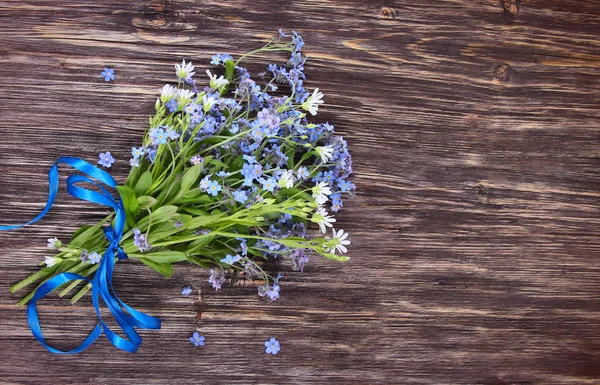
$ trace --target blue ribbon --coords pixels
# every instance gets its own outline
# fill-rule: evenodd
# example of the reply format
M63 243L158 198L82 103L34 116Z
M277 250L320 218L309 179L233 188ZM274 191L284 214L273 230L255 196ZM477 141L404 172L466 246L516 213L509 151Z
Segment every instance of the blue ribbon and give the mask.
M81 352L91 345L103 332L111 343L118 348L128 352L136 352L141 343L142 339L134 328L147 329L160 329L161 324L159 319L138 311L125 304L115 293L112 283L112 279L115 262L115 254L119 260L127 259L127 255L120 246L120 241L125 227L126 213L121 199L115 200L109 191L94 180L96 180L108 186L118 193L116 181L106 172L79 158L61 157L51 168L48 174L49 184L49 196L45 207L40 214L30 221L24 224L9 226L0 226L0 230L9 230L19 228L34 223L46 215L51 208L57 195L59 182L58 175L58 164L64 164L72 167L86 175L71 174L67 179L67 191L76 198L112 208L116 215L112 226L104 227L104 233L110 244L103 256L93 280L74 273L63 272L46 281L38 287L28 306L27 313L28 321L34 337L50 352L60 354L73 354ZM46 344L41 329L37 312L36 302L57 288L66 283L75 280L83 280L92 284L92 300L99 322L85 340L77 348L67 351L61 351ZM120 337L106 325L101 316L100 306L101 300L107 306L127 338ZM98 188L99 192L74 185L82 182L89 183Z

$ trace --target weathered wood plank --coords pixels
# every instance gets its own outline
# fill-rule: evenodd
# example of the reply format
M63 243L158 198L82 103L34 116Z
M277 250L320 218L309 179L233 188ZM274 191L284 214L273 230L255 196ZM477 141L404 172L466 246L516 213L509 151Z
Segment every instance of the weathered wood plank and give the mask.
M338 223L352 234L351 260L346 265L313 259L304 274L285 270L281 301L263 305L250 284L213 292L206 282L207 273L192 266L179 266L173 279L167 280L134 263L119 263L116 284L126 301L163 319L163 330L143 333L145 343L136 355L125 354L100 341L81 355L64 357L47 354L30 336L24 309L13 305L20 297L8 293L9 285L26 276L43 257L46 237L68 237L75 227L99 218L103 211L62 196L55 210L39 225L0 236L0 349L4 354L0 382L10 384L60 384L325 383L359 384L424 383L485 383L594 384L600 380L600 171L600 111L600 3L593 1L444 0L423 2L401 1L152 1L53 2L27 0L0 2L0 218L3 223L27 220L41 208L46 191L45 171L58 155L66 154L94 159L99 151L110 150L118 160L113 175L124 180L128 147L138 144L159 87L172 79L173 64L184 57L207 67L210 55L224 50L236 55L260 44L280 27L300 30L306 41L308 86L323 89L327 104L318 118L332 122L348 140L354 157L358 195L339 216ZM90 307L49 300L41 308L45 331L55 342L64 326L73 344L94 324ZM272 335L281 339L282 352L274 358L262 353L262 342ZM207 346L199 350L186 341L197 326L207 338ZM105 65L114 66L117 80L106 85L98 75ZM181 298L179 289L189 283L201 291L194 298ZM267 63L269 58L256 58L253 69Z

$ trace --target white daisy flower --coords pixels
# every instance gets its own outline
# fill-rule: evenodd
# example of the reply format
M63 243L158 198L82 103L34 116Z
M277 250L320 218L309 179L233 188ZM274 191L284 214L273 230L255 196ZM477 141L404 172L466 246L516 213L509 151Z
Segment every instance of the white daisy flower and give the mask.
M59 262L60 261L56 258L48 256L46 256L44 262L47 266L47 267L51 267L55 265L55 264Z
M331 215L330 217L328 213L324 208L320 207L319 207L316 212L312 215L311 221L318 224L320 228L322 233L326 233L326 227L333 227L332 223L336 222L335 217L334 219Z
M176 96L175 96L179 106L184 106L188 104L192 99L194 95L194 92L190 90L184 89L181 89L177 90Z
M177 64L175 66L176 71L176 75L181 79L184 80L189 77L191 77L196 73L194 72L193 72L195 68L192 64L191 62L187 63L183 59L181 65Z
M163 103L167 103L170 100L174 98L177 93L177 88L174 87L168 84L164 84L166 85L161 89L161 94L160 99Z
M294 178L292 172L288 170L284 170L279 179L278 184L281 188L292 188L294 183Z
M329 241L331 248L329 251L331 253L335 253L336 249L340 254L344 254L348 251L345 246L352 244L347 238L349 234L344 232L343 228L336 232L336 230L332 228L333 237Z
M302 108L305 110L310 112L313 116L317 114L318 109L318 105L324 103L323 98L324 94L320 92L319 91L316 87L312 95L302 104Z
M62 242L55 237L53 238L51 238L47 239L47 248L52 249L57 249L61 247L62 246Z
M328 183L321 181L323 182L320 182L312 188L312 195L315 200L319 205L323 204L328 200L328 196L332 194L332 192L329 187Z
M217 100L213 97L207 97L205 94L202 99L204 112L208 112L217 102Z
M326 163L332 158L334 150L334 148L331 144L327 146L320 146L315 148L315 152L320 156L322 163Z
M217 75L213 75L210 71L211 70L206 70L207 75L209 76L210 80L209 84L212 89L218 89L230 83L229 82L229 81L222 76L221 76L217 78Z

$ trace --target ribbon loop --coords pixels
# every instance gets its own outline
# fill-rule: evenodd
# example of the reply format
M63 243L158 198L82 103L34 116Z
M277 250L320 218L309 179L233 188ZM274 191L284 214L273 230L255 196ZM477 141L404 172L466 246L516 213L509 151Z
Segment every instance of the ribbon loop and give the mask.
M109 242L109 246L103 256L93 280L77 274L65 272L56 275L39 286L30 301L27 312L28 320L33 335L46 349L53 353L62 354L72 354L81 352L91 345L103 332L111 343L118 348L130 352L136 352L143 340L134 328L147 329L160 329L161 324L159 319L138 311L125 304L116 294L112 282L115 260L115 254L118 260L128 259L120 244L125 226L125 210L118 191L116 181L106 172L79 158L61 157L50 169L48 174L49 186L48 200L42 212L29 222L20 225L0 226L0 230L9 230L19 228L33 223L45 216L52 207L58 191L58 164L65 164L70 166L86 175L72 174L67 179L67 191L76 198L112 208L115 212L115 218L113 224L104 228L104 234ZM36 306L36 302L57 288L73 280L81 280L89 282L92 286L92 300L99 322L85 340L77 348L67 351L61 351L46 344L42 333ZM106 305L127 338L123 338L110 329L102 319L100 308L102 302ZM90 183L100 191L96 191L74 185L78 183ZM100 182L114 190L120 198L116 200L106 188L96 181Z

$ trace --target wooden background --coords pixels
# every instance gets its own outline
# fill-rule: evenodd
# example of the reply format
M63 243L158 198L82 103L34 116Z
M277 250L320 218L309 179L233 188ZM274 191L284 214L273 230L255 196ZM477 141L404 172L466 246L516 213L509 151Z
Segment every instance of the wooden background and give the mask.
M45 239L54 235L65 240L77 226L97 220L103 210L68 198L64 191L51 214L39 224L0 236L0 383L5 384L423 384L599 384L600 375L600 2L593 0L494 0L380 1L348 0L66 1L0 0L0 223L25 222L41 209L47 189L46 171L58 155L81 156L94 162L99 151L111 150L117 160L114 176L125 180L129 147L138 144L160 86L174 79L173 64L185 58L202 68L209 67L210 54L225 51L236 55L261 45L280 27L298 30L306 40L308 87L320 87L327 103L316 119L333 123L347 139L354 157L358 194L338 216L339 225L352 234L351 260L345 264L313 259L304 273L295 273L286 265L281 300L271 304L261 302L252 283L215 292L207 285L207 271L188 265L179 266L170 281L135 263L118 263L116 287L128 303L163 319L163 330L142 332L145 341L136 355L118 351L103 338L82 354L67 357L49 354L31 337L24 308L13 305L21 296L8 294L9 286L29 274L45 255ZM65 300L47 300L40 310L45 332L61 347L74 346L95 323L89 300L72 307ZM262 342L273 335L282 342L278 356L265 355ZM206 347L196 348L187 339L197 327L206 337ZM115 67L116 81L107 85L99 75L104 66ZM188 283L197 290L185 299L178 292ZM253 69L270 62L268 58L255 58ZM66 331L65 343L57 342Z

